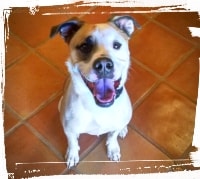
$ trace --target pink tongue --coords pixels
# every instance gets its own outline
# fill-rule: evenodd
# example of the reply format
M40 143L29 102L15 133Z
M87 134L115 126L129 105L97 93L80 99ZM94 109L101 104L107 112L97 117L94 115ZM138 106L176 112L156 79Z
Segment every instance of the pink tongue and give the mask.
M109 102L113 100L114 93L115 91L114 87L114 83L113 80L109 79L105 79L107 78L103 79L97 80L99 81L95 83L94 92L94 94L99 101L102 102Z

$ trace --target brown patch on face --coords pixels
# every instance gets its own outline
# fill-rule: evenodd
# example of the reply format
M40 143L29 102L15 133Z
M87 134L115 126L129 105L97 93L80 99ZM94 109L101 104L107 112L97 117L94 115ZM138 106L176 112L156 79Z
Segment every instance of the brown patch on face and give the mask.
M95 49L95 40L92 36L92 34L96 28L96 25L94 24L84 24L81 28L71 40L70 44L71 56L73 63L78 63L76 62L82 61L87 63L90 60L92 53Z
M101 39L105 37L101 37L95 36L96 32L101 34L101 30L103 35L104 31L104 30L109 29L112 31L112 30L116 32L126 41L130 40L129 39L129 38L126 33L125 33L114 25L115 24L108 22L110 23L96 24L84 24L77 32L71 40L70 44L69 44L71 52L71 59L74 64L80 62L89 63L93 56L97 51L99 47L98 41L97 38L101 38L99 39L103 40ZM109 57L109 53L108 55L105 49L105 53L103 55L104 57L107 56ZM103 48L102 46L101 49Z

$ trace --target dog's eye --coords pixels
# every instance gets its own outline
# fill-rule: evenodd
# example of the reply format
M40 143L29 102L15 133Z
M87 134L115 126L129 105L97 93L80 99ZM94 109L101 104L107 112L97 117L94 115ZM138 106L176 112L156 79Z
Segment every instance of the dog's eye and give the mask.
M92 48L92 45L91 44L83 43L83 45L82 43L80 47L79 45L79 50L84 53L86 53L86 54L91 52Z
M81 45L77 46L77 50L78 48L82 53L87 54L91 52L93 48L93 42L91 38L92 37L88 37Z
M113 43L113 48L117 50L120 49L122 44L116 41Z

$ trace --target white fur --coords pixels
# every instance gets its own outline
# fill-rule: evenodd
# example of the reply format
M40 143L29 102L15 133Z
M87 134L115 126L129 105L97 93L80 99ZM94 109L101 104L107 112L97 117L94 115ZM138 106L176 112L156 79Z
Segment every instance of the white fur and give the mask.
M99 135L103 134L108 133L107 142L106 140L107 150L107 155L110 160L119 161L121 156L120 152L120 148L117 139L118 135L119 137L124 138L128 132L127 127L132 115L132 106L128 95L126 90L124 86L127 76L128 69L130 61L129 58L129 53L127 41L126 41L119 35L117 31L110 27L109 29L101 30L95 31L92 35L96 38L99 45L99 50L107 50L106 53L113 61L115 68L115 80L121 78L121 82L120 87L123 86L123 90L121 94L114 102L111 106L107 107L100 107L96 104L93 96L91 92L85 84L80 74L80 71L89 78L94 78L94 74L91 69L92 69L92 61L96 58L98 58L98 50L93 56L90 63L84 63L82 62L73 64L72 55L66 63L71 77L71 81L69 85L68 90L64 92L64 96L62 98L60 102L60 110L61 118L64 130L68 140L68 148L66 154L68 167L70 168L76 165L79 161L79 150L80 148L78 142L79 135L83 133L87 133L93 135ZM112 40L112 38L122 39L123 47L119 52L114 52L108 45ZM126 60L119 60L124 59Z

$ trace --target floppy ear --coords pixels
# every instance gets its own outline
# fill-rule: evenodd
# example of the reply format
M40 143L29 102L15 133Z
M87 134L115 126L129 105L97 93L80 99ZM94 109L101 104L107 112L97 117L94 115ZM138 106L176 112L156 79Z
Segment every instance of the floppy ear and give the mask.
M130 16L114 16L110 21L112 22L120 29L128 35L128 37L130 37L134 31L135 27L139 29L140 27L140 25Z
M64 38L67 43L69 43L74 34L78 31L83 24L83 21L78 20L77 18L72 18L74 19L71 19L67 21L63 22L63 23L56 26L52 27L51 31L50 36L51 37L55 36L57 33L61 33L59 34Z

